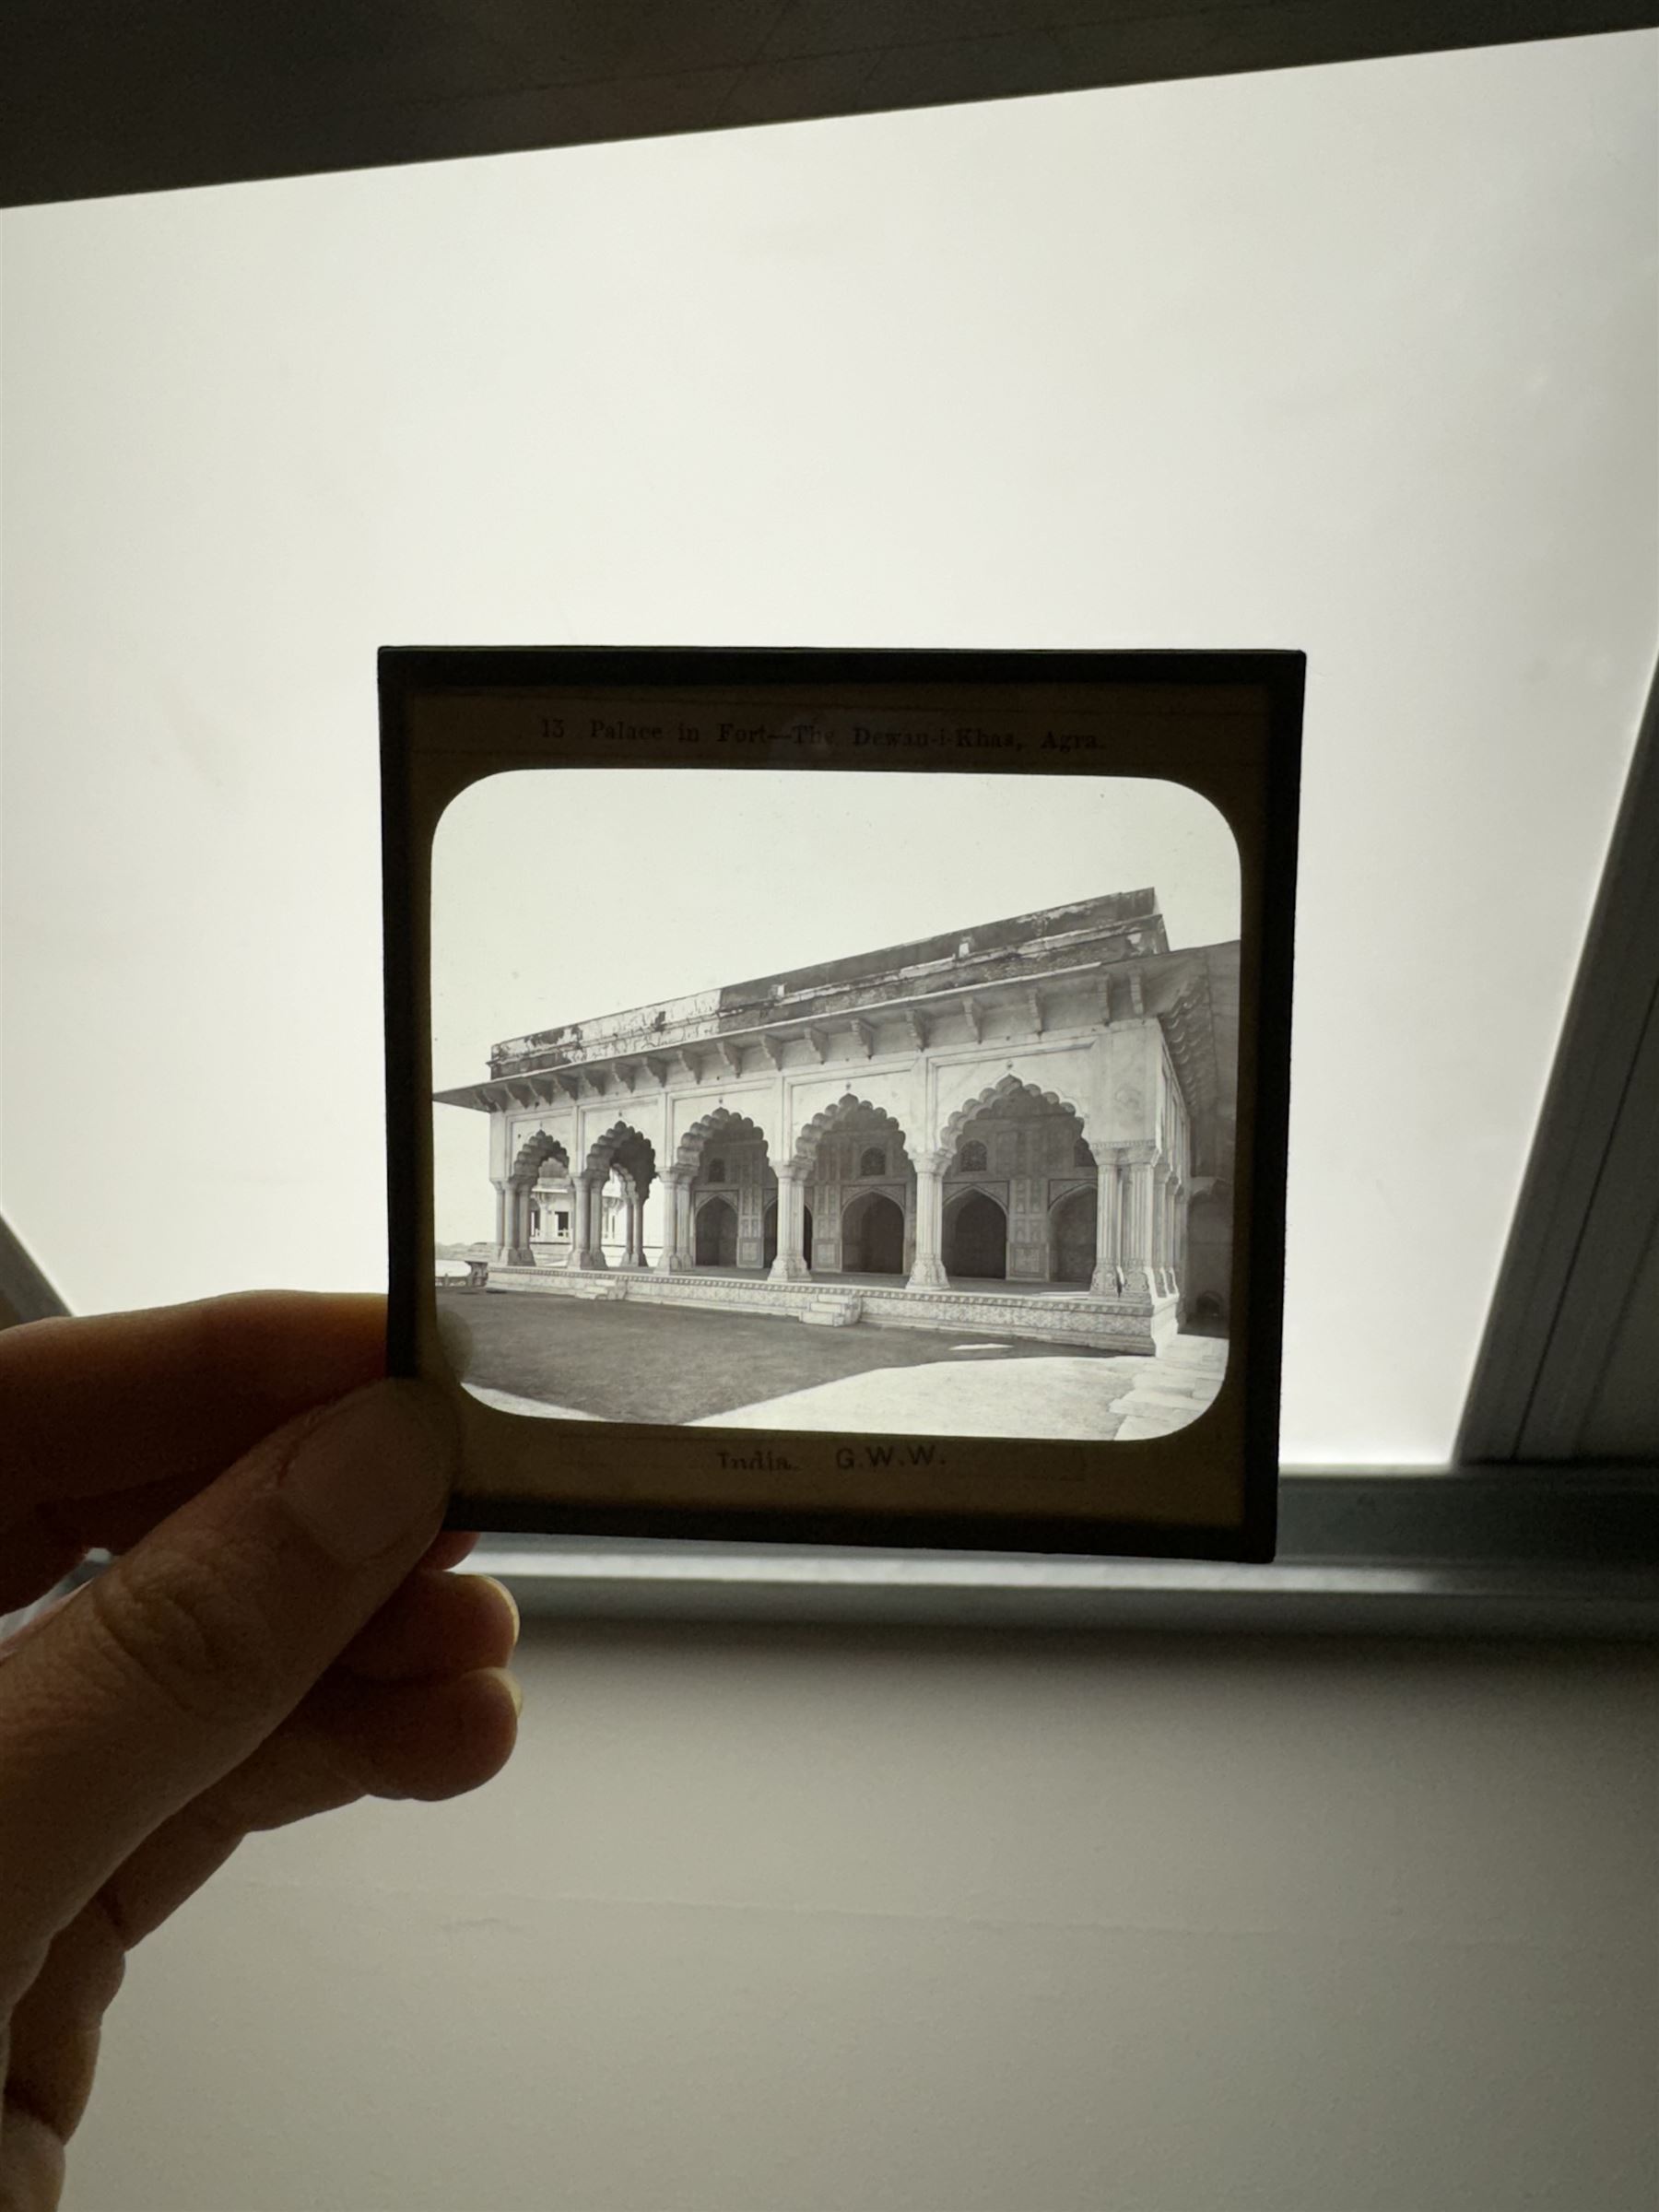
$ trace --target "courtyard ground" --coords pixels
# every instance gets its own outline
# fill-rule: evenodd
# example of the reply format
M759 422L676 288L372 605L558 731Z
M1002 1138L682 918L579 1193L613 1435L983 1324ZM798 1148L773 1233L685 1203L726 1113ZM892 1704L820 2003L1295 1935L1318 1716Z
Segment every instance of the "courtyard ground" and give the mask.
M824 1330L770 1316L718 1313L651 1304L440 1291L441 1322L457 1371L479 1396L512 1410L649 1422L927 1433L1110 1437L1121 1429L1141 1436L1182 1425L1203 1409L1219 1383L1226 1344L1182 1339L1158 1361L1042 1344L870 1326Z

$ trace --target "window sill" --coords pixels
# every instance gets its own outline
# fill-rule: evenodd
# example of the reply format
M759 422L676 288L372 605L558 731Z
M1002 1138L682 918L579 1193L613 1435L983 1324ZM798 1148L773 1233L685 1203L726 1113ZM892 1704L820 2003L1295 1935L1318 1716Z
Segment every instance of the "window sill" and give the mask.
M1046 1630L1216 1632L1647 1640L1659 1638L1659 1468L1568 1465L1408 1475L1322 1473L1287 1477L1281 1488L1281 1557L1269 1566L550 1537L485 1536L471 1564L506 1582L527 1618L898 1627L993 1627Z

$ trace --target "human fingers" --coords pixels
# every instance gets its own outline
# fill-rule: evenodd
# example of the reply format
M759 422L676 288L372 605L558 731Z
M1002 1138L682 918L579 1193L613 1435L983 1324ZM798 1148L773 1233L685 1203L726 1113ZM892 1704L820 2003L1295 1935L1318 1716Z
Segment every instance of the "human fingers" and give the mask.
M409 1575L341 1654L337 1669L365 1679L386 1682L428 1680L509 1664L519 1634L519 1611L510 1593L495 1579L474 1573L434 1572L421 1568Z
M201 1488L200 1475L190 1475L140 1487L83 1497L43 1497L29 1503L14 1489L7 1520L7 1500L0 1494L0 1608L8 1610L28 1603L54 1586L91 1551L124 1552Z
M43 1500L7 1527L0 1499L0 1614L12 1611L44 1594L66 1576L91 1549L124 1552L184 1503L202 1486L198 1474L93 1497ZM470 1555L480 1540L477 1532L444 1530L437 1536L421 1564L441 1570L457 1566Z
M79 1562L88 1547L72 1543L50 1528L41 1518L30 1512L20 1523L8 1527L0 1517L0 1616L29 1605L54 1588Z
M91 2084L101 2019L121 1986L125 1955L215 1874L247 1834L288 1824L371 1795L431 1799L453 1796L491 1778L511 1755L519 1698L510 1677L491 1668L437 1683L379 1685L332 1675L245 1760L149 1835L55 1938L14 2012L6 2091L62 2144L78 2124Z
M0 1863L6 1874L0 1962L0 2014L30 1976L36 1947L69 1922L147 1834L248 1758L292 1710L433 1543L453 1466L455 1432L441 1399L418 1384L382 1382L291 1424L245 1455L20 1644L0 1667L0 1762L8 1783L0 1799Z
M429 1680L508 1665L518 1639L521 1617L510 1591L495 1578L477 1573L460 1574L422 1562L411 1571L380 1609L347 1646L335 1665L346 1671L373 1681ZM80 1592L74 1591L51 1600L0 1642L2 1662ZM443 1556L435 1546L426 1559Z
M479 1541L478 1533L445 1529L440 1533L420 1563L421 1567L441 1571L455 1567L470 1556Z
M366 1796L437 1801L465 1794L493 1778L506 1763L515 1742L520 1692L507 1670L495 1666L433 1682L382 1684L331 1674L265 1743L147 1838L103 1886L98 1899L128 1949L144 1940L218 1868L245 1837L344 1807Z
M59 1513L76 1501L159 1486L150 1520L124 1533L128 1542L282 1424L302 1411L359 1388L384 1372L384 1300L376 1295L256 1292L141 1312L42 1321L0 1332L0 1430L7 1439L0 1526L44 1501ZM124 1548L86 1527L84 1516L68 1533Z
M22 1477L10 1470L0 1492L0 1615L28 1605L53 1588L92 1549L124 1552L182 1504L201 1487L200 1452L193 1448L194 1471L90 1495L65 1494L65 1485L30 1502L22 1498ZM294 1306L302 1330L322 1322L334 1330L324 1308L350 1308L346 1342L335 1347L349 1372L343 1389L379 1371L383 1300L261 1294L210 1302L225 1311L215 1323L233 1337L251 1319L266 1343L274 1313L260 1314L255 1308L273 1309L277 1328L288 1326L278 1309ZM441 1569L459 1565L478 1544L477 1532L441 1531L423 1563ZM374 1324L368 1369L360 1375L355 1370L364 1354L363 1316ZM338 1379L338 1371L324 1364L312 1370L321 1384ZM59 1344L81 1345L81 1359L89 1356L87 1339L60 1337ZM13 1401L0 1388L0 1420L7 1418ZM19 1394L24 1386L20 1370L11 1376ZM123 1323L154 1316L114 1316ZM200 1309L174 1310L191 1315ZM124 1441L132 1430L122 1424Z

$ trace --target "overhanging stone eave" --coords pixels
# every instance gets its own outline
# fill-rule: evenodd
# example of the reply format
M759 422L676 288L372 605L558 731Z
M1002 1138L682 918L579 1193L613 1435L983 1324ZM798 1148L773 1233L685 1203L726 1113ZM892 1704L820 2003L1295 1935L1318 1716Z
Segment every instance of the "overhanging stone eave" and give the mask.
M525 1100L513 1094L513 1085L527 1090L541 1083L557 1092L566 1079L606 1074L615 1081L617 1069L650 1069L653 1060L688 1052L769 1039L780 1042L797 1041L857 1022L871 1023L884 1017L923 1013L929 1008L947 1010L968 997L990 1001L997 992L1018 994L1093 976L1105 979L1133 971L1152 984L1189 970L1206 953L1231 946L1231 939L1216 946L1194 947L1116 959L1074 963L1021 975L958 982L941 989L911 993L863 1006L820 1013L798 1011L682 1041L664 1040L635 1049L528 1069L433 1093L434 1101L487 1112L555 1108L573 1102L573 1094ZM619 1095L632 1096L631 1087L618 1083Z
M448 1089L434 1091L431 1095L432 1101L487 1112L496 1111L499 1104L509 1102L494 1100L489 1095L500 1087L493 1079L488 1082L462 1086Z
M471 1093L496 1089L510 1083L575 1076L618 1067L647 1065L655 1058L771 1037L780 1041L802 1041L811 1031L824 1031L932 1007L947 1009L968 996L982 997L1000 991L1017 994L1090 975L1114 976L1152 960L1167 960L1171 955L1146 955L1124 960L1092 961L1035 971L1028 974L955 982L943 988L830 1011L792 1011L763 1021L682 1039L662 1038L634 1049L519 1071L467 1088L465 1092L441 1094L446 1102L471 1103Z
M1206 963L1206 955L1237 951L1241 940L1234 938L1196 946L1183 947L1159 953L1137 956L1133 962L1120 965L1133 967L1141 972L1144 981L1159 981L1171 974L1178 974L1198 963ZM1119 964L1113 963L1113 971L1117 971Z

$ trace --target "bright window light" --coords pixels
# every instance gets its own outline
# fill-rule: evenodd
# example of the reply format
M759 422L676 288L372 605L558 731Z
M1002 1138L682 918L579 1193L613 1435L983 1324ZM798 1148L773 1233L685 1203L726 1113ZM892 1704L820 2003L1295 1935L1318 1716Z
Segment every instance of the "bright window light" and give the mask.
M374 650L382 643L575 642L1305 648L1310 656L1284 1436L1288 1462L1431 1466L1450 1450L1655 650L1656 39L1642 33L18 211L3 217L5 1049L0 1205L76 1307L107 1308L261 1282L361 1285L383 1279ZM512 947L525 1027L564 1015L559 933ZM675 881L638 874L625 817L591 826L614 854L614 895L675 918ZM505 841L500 870L559 873L559 850ZM588 944L606 916L585 897L562 925ZM719 865L773 865L758 837Z

